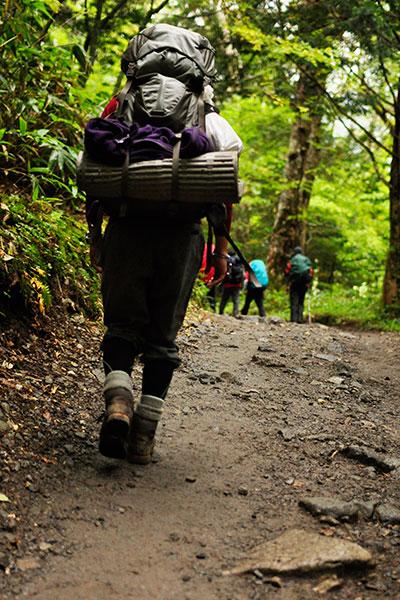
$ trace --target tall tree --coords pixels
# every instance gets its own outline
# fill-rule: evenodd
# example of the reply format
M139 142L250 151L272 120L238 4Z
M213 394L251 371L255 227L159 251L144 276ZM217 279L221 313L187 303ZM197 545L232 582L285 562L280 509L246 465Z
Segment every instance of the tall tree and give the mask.
M297 115L292 126L284 174L286 179L286 184L279 197L274 224L269 246L268 261L271 275L278 277L283 273L288 257L296 245L304 246L306 242L307 209L309 205L315 174L319 161L319 137L322 114L321 105L321 89L310 75L310 71L313 67L308 65L305 73L301 74L297 87L296 100Z
M400 7L395 0L356 0L350 4L343 0L339 0L337 10L346 12L347 18L345 25L347 33L341 63L342 70L346 77L346 91L341 95L326 94L337 116L353 137L368 153L376 169L378 177L386 178L387 173L379 169L375 156L376 149L382 150L389 156L390 164L389 176L390 228L390 238L383 287L383 304L400 312L400 108L400 82L397 74L400 67ZM374 131L372 125L374 118L380 120L380 128Z

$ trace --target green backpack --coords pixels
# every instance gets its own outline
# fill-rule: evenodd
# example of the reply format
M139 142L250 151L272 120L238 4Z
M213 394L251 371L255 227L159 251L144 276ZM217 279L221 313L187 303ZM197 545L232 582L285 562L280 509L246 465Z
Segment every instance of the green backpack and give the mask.
M291 265L290 274L290 279L293 280L307 278L311 279L311 275L310 271L312 264L309 258L302 254L296 253L290 260Z

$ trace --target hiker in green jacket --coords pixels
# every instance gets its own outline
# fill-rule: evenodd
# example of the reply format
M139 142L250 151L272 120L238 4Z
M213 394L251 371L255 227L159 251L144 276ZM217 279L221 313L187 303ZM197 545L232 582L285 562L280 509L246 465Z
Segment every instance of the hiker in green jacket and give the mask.
M313 277L313 270L311 261L308 257L304 255L301 246L294 247L293 253L287 264L285 271L285 278L289 286L290 302L291 316L290 318L291 322L304 323L303 313L304 309L304 299Z

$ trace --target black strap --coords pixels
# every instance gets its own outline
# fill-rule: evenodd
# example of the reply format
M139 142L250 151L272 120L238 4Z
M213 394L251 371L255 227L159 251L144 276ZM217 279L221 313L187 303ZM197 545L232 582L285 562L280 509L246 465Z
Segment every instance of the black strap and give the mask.
M218 233L224 236L228 241L239 257L240 260L248 272L250 280L256 288L261 288L262 286L258 280L254 271L244 256L239 248L230 235L226 226L226 210L224 205L212 205L211 210L209 210L208 217L209 222Z
M129 175L129 150L128 148L126 155L124 163L122 167L121 176L121 202L119 212L119 217L125 217L127 212L128 183L129 183L128 179Z
M212 226L209 220L208 225L207 245L206 260L205 272L207 275L210 271L212 266L212 253L213 231Z
M203 92L198 98L198 111L199 127L205 134L206 132L205 109L205 105L204 101Z
M121 91L118 95L117 97L118 103L118 108L116 114L116 116L121 116L123 111L125 100L127 95L130 91L133 82L132 78L129 78Z
M179 159L181 143L181 134L177 133L175 136L175 142L173 147L172 166L171 189L171 201L179 201Z

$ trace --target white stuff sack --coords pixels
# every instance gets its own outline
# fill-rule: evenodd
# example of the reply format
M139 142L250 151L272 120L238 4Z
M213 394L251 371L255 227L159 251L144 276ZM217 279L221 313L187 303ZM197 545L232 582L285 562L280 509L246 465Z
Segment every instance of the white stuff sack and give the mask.
M243 144L241 140L229 123L222 116L215 112L213 112L206 115L205 120L207 136L210 138L214 145L215 150L224 152L227 151L236 151L239 155L243 148Z

